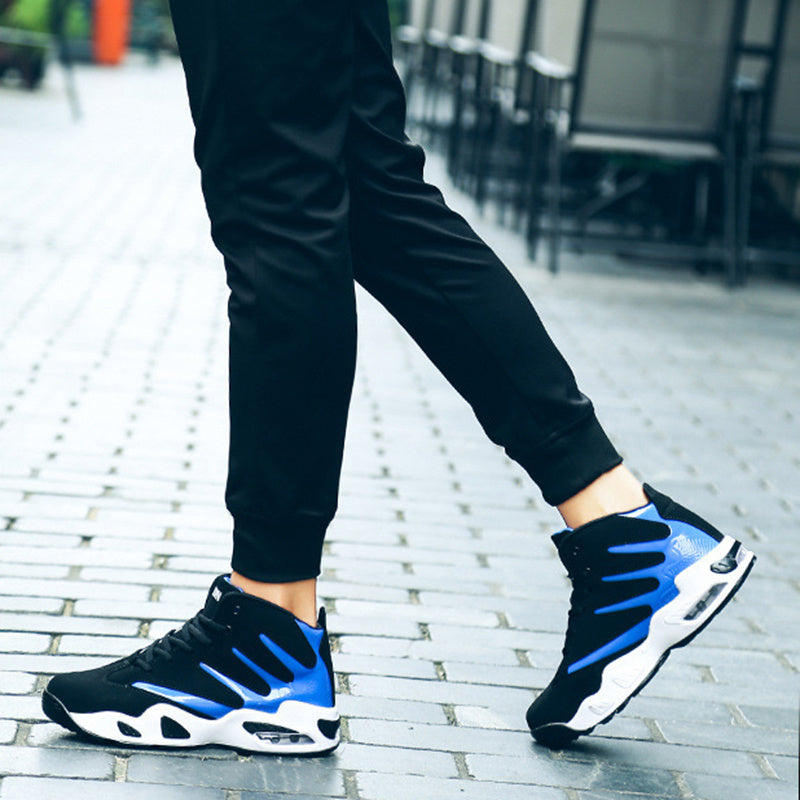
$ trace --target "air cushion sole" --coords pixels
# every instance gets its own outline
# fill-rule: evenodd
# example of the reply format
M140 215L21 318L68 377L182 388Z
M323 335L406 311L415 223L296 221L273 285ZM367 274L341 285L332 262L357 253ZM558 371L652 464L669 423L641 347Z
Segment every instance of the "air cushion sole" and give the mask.
M57 697L45 689L42 696L42 709L50 719L84 738L128 747L167 748L189 748L210 745L229 747L241 752L287 755L326 755L339 745L339 717L335 708L325 708L291 700L285 700L274 714L247 709L234 710L217 720L201 718L171 704L156 703L137 718L113 710L81 714L69 712Z

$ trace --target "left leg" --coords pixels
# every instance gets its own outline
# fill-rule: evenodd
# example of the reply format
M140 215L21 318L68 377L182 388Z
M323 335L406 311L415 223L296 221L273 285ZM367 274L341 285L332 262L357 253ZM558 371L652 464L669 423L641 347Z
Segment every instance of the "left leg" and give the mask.
M529 709L527 719L534 737L549 746L561 746L608 720L648 681L672 649L688 643L722 608L746 578L755 556L683 507L648 487L643 488L627 471L596 420L590 401L579 392L571 373L518 285L493 253L422 177L423 155L404 136L405 99L392 65L385 3L357 0L354 103L347 152L351 199L351 240L355 277L391 311L471 405L488 434L530 473L548 501L558 506L570 528L553 538L574 585L563 660L554 678Z
M597 420L590 400L579 391L571 370L551 340L526 295L503 264L460 215L449 209L439 191L423 179L424 152L405 138L405 97L392 63L386 2L356 0L353 104L346 152L351 201L350 238L355 278L393 314L469 404L489 437L525 468L552 505L565 502L622 462ZM645 500L634 480L633 491L620 497L618 510L629 510Z
M43 710L53 720L74 732L122 744L180 747L213 744L266 753L325 753L338 746L339 726L324 611L317 614L313 592L325 530L335 511L345 426L355 358L355 308L348 235L348 193L343 156L352 81L352 4L317 0L172 0L172 9L196 128L195 149L215 243L224 257L229 287L231 448L226 500L234 518L233 579L220 575L211 585L204 607L187 623L127 657L94 670L56 675L42 695Z

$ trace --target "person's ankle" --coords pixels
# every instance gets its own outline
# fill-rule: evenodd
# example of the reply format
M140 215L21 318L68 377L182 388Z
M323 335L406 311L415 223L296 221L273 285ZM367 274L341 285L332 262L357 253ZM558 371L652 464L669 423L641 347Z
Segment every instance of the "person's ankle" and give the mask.
M284 583L268 583L254 580L232 570L231 583L247 593L268 601L288 611L299 619L312 626L316 625L317 617L316 578Z
M567 527L576 528L605 516L631 511L650 503L644 491L642 485L624 465L620 465L601 476L568 500L557 507Z

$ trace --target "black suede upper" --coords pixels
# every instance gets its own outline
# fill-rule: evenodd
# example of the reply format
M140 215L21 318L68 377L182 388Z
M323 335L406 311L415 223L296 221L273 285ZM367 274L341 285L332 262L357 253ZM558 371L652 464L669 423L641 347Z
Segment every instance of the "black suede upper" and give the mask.
M570 674L569 667L630 630L649 617L653 611L643 598L643 604L610 612L594 613L600 609L647 594L659 587L659 580L651 575L616 581L606 579L656 566L666 559L662 552L609 552L609 548L651 542L656 543L670 536L670 527L666 523L615 514L595 520L579 528L558 533L553 538L573 585L567 630L561 663L552 681L533 703L528 712L528 724L534 729L543 724L570 720L586 697L593 694L600 688L603 670L611 662L638 646L644 636L628 642L626 646L592 663L575 667ZM663 494L646 485L644 489L662 518L684 521L717 538L723 536L707 523Z
M663 518L681 521L685 522L703 531L719 542L724 538L721 532L697 514L674 501L669 497L659 492L649 485L644 483L644 491Z
M243 703L239 695L219 682L199 666L203 663L262 695L267 695L271 689L267 683L232 653L234 647L280 681L287 682L293 678L291 671L260 641L259 634L265 634L277 645L304 666L313 667L317 657L292 615L280 607L241 592L221 576L212 585L202 614L217 625L194 621L208 639L208 645L195 636L187 636L190 650L170 642L170 634L163 638L161 646L151 645L125 658L94 670L56 675L47 688L72 713L83 713L113 709L136 717L156 702L170 702L169 700L132 686L136 682L149 683L198 695L233 708L240 708ZM331 673L329 657L326 665Z

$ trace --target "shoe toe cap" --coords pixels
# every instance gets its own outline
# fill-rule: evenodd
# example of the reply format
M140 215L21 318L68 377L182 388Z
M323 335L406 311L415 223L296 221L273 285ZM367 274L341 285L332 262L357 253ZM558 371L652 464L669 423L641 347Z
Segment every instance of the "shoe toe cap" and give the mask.
M126 682L111 680L123 665L117 663L93 670L64 673L53 676L46 687L43 698L48 695L70 714L92 713L105 710L114 710L133 716L138 716L152 703L153 697L147 693L133 687Z

